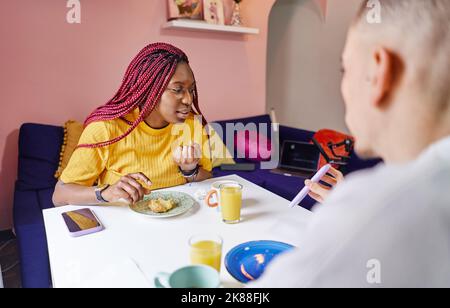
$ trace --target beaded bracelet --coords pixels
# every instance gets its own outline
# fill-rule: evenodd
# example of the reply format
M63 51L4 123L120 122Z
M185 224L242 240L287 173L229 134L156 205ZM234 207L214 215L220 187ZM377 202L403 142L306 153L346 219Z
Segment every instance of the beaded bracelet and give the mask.
M189 179L195 177L199 172L200 167L198 164L195 169L192 170L187 172L183 170L179 167L179 170L183 177L187 179Z

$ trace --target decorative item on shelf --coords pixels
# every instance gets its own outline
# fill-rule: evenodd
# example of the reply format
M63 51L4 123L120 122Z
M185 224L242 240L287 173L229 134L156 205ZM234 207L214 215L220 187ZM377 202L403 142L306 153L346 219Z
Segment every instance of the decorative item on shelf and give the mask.
M184 19L203 20L203 0L168 0L169 15L168 19L171 20L180 19Z
M225 25L231 25L232 17L235 5L235 4L234 0L223 0L224 9L225 21Z
M322 16L321 16L324 22L326 21L328 8L328 0L316 0L317 5L319 6L320 10Z
M240 2L241 4L242 0L234 0L235 3L232 17L231 24L231 25L236 26L242 26L242 20L240 8Z
M204 8L204 19L207 23L212 24L221 25L225 25L224 4L222 0L204 0L203 6Z

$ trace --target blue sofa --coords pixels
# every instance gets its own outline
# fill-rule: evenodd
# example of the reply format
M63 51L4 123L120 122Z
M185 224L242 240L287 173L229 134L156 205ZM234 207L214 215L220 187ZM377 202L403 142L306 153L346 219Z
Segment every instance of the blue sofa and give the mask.
M14 202L14 224L17 237L21 262L22 278L22 285L26 288L46 288L51 287L51 279L45 229L42 210L53 207L52 196L56 181L54 173L58 166L60 149L62 144L64 131L62 127L36 124L25 124L20 128L19 143L19 153L18 176L15 187ZM292 199L303 186L304 179L296 177L288 177L272 173L268 170L262 170L258 167L255 171L247 172L243 171L233 172L226 172L216 168L213 173L215 177L227 175L235 173L246 179L271 191L287 199ZM280 144L284 140L310 141L314 132L280 126ZM226 123L262 123L271 124L270 118L267 114L261 116L217 122L221 126L225 128ZM379 161L360 161L356 156L352 156L347 172L373 166ZM302 205L309 209L314 205L313 200L309 199ZM226 140L226 134L222 137ZM237 161L246 161L242 159Z
M47 288L51 286L51 281L46 238L42 210L53 207L52 196L56 181L54 174L59 163L59 154L63 141L64 131L62 127L33 124L25 124L20 128L19 141L19 153L18 176L15 186L14 203L14 225L17 238L21 264L21 270L22 286L26 288Z

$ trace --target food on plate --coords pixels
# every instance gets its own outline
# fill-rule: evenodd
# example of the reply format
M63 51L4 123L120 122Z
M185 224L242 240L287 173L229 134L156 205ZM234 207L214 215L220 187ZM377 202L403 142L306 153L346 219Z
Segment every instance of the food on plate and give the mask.
M165 213L171 210L176 207L176 202L172 199L167 199L167 200L160 198L157 199L147 200L147 205L150 209L152 211L156 213Z

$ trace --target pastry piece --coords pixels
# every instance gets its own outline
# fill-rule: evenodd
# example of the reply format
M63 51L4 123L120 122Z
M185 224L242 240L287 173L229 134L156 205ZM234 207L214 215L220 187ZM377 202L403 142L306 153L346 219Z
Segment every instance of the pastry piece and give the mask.
M155 200L151 200L148 202L148 206L151 210L152 211L156 213L165 213L173 209L176 205L175 201L172 199L165 200L161 198L159 198Z

